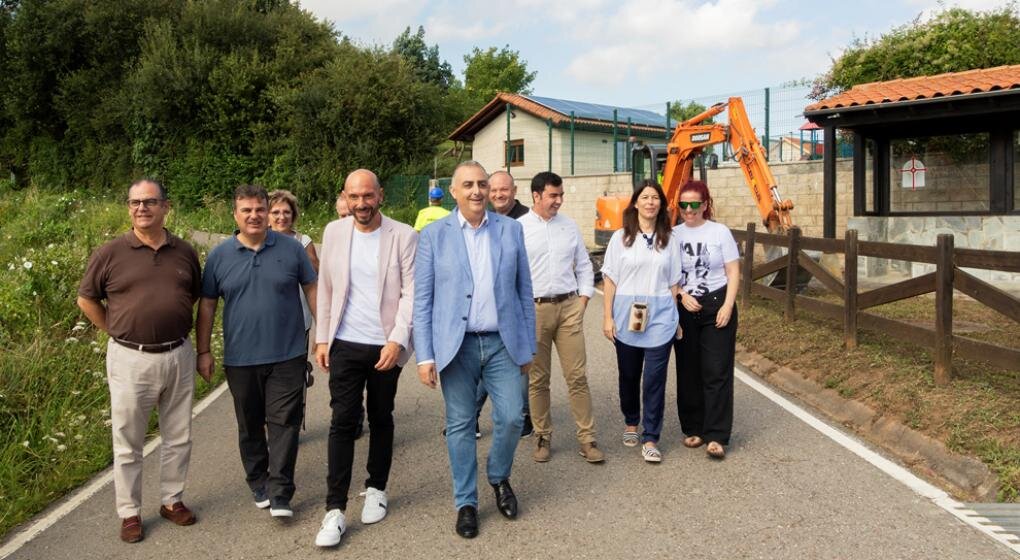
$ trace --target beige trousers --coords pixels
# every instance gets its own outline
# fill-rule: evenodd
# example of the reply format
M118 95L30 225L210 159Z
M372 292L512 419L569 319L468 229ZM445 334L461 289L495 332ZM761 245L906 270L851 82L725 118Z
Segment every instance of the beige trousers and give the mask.
M196 365L196 354L190 341L166 353L145 353L124 347L110 340L107 347L107 371L111 400L112 437L114 460L114 483L117 511L120 519L139 515L142 489L143 450L150 414L154 407L158 408L161 440L160 484L162 504L170 505L182 499L191 451L191 415Z
M537 435L549 437L553 431L550 410L550 380L552 347L555 343L567 387L571 412L577 426L576 437L580 443L590 443L596 440L590 392L586 376L586 353L583 326L584 306L580 297L573 297L558 303L536 303L536 329L537 351L529 377L529 399L532 421Z

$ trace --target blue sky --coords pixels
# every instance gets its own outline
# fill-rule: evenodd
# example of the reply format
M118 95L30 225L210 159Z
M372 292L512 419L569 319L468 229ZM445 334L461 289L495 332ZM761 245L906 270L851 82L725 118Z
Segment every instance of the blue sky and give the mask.
M496 2L401 0L304 0L301 7L330 22L343 34L364 45L388 45L406 27L425 27L427 43L439 45L440 53L462 79L463 57L474 47L509 46L518 52L538 74L532 90L537 95L627 107L657 108L668 100L698 98L764 88L824 73L833 58L855 37L873 37L919 17L925 18L947 5L983 10L1005 5L1006 0L859 0L836 3L800 0L570 0L503 0Z

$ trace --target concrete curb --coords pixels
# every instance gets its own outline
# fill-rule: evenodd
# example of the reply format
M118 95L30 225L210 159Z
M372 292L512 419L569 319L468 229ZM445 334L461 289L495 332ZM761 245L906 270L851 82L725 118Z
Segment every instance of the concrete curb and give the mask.
M762 379L814 407L833 420L849 428L890 453L915 472L934 482L956 496L967 501L995 502L998 491L998 479L985 464L975 458L951 452L943 443L903 425L895 420L881 415L863 403L842 397L836 391L824 387L787 367L780 366L758 353L738 344L736 358L739 363Z

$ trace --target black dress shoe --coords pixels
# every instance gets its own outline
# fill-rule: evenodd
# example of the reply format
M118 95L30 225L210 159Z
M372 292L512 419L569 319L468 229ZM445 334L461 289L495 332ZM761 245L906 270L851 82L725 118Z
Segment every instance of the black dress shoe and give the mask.
M475 507L469 505L461 507L458 511L456 526L456 531L458 535L464 538L474 538L478 533L478 526L477 511Z
M518 503L515 495L507 479L496 484L492 484L495 493L496 503L501 514L508 519L512 519L516 518L518 511Z

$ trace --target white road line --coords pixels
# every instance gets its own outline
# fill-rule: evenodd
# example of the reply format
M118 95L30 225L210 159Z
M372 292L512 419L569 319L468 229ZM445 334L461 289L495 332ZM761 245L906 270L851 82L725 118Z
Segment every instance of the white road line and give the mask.
M889 476L905 485L916 493L931 500L940 507L965 523L1020 555L1020 543L1015 542L1013 536L995 532L992 526L980 524L982 520L989 523L986 519L976 517L976 512L965 508L964 504L955 500L942 490L919 478L908 470L872 451L858 440L834 428L774 391L758 380L750 373L738 366L735 370L735 377L742 382L782 408L835 442L865 460ZM605 295L600 289L595 288L599 295Z
M48 528L54 525L62 518L97 493L113 480L112 465L96 476L86 485L80 488L60 506L32 523L29 527L19 533L4 545L0 550L0 560L8 557ZM228 385L224 382L193 407L193 418L202 412L227 390ZM161 438L157 436L146 444L143 451L143 456L147 456L160 446Z
M860 457L891 477L905 485L918 494L933 501L937 505L963 522L1010 549L1020 555L1020 544L1015 543L1004 534L996 533L991 527L981 524L977 518L969 516L963 504L950 497L947 493L916 476L908 470L898 465L869 449L858 440L832 427L766 386L741 367L736 367L735 377L785 410L843 447Z

